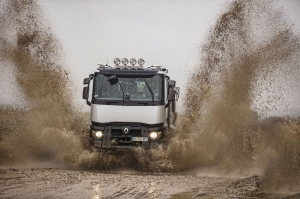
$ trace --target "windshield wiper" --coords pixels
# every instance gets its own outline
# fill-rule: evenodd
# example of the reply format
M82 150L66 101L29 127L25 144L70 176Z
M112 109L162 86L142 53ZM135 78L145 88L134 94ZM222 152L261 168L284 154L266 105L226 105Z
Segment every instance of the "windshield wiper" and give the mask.
M154 95L151 89L145 79L143 77L143 79L145 82L152 96L152 102L154 102Z

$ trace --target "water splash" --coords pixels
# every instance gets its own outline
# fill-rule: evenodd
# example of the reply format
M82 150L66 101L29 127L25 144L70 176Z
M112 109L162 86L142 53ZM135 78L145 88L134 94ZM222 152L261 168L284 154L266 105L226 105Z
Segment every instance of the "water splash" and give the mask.
M278 108L285 109L289 101L300 104L299 98L294 98L289 89L299 94L299 82L297 78L299 74L300 37L296 35L283 13L273 1L242 1L236 0L229 4L226 11L219 17L216 23L209 33L200 53L201 65L193 71L192 76L193 83L188 85L185 100L185 108L186 112L178 124L179 128L177 136L173 139L167 151L163 152L158 151L151 153L150 158L141 163L146 167L155 170L158 166L162 170L179 170L198 169L210 167L220 174L250 175L254 173L262 175L263 187L277 190L284 187L291 190L298 188L300 172L300 148L298 144L300 139L299 112L289 113L290 117L269 117L270 111L274 111Z
M25 161L27 159L46 159L52 156L61 156L60 159L67 154L74 156L81 151L82 145L78 140L85 129L84 120L75 108L68 72L65 68L62 50L61 46L44 17L43 10L36 1L26 0L19 1L7 1L1 2L1 16L0 21L1 29L0 42L1 48L0 52L1 64L1 69L4 71L8 70L13 72L15 82L12 82L22 94L17 96L23 97L18 101L21 101L24 108L19 108L1 107L2 117L10 120L8 123L3 120L0 121L5 128L1 128L1 141L0 146L1 150L0 154L5 163ZM19 121L19 120L23 121L19 123L13 121Z
M64 67L63 53L60 45L43 15L43 10L35 1L22 0L20 1L7 1L1 4L1 12L0 59L7 65L1 65L1 69L6 70L6 67L12 67L17 86L23 94L27 107L23 110L11 108L1 108L0 151L1 160L8 162L23 161L30 159L51 159L71 165L77 165L88 168L108 169L126 167L149 171L178 171L209 167L220 173L242 174L259 173L262 177L262 186L271 189L286 188L291 190L298 187L300 172L300 133L299 112L293 113L294 117L270 117L270 111L280 108L286 110L288 97L292 102L299 102L299 95L290 95L298 90L300 41L282 11L278 9L273 1L260 1L256 0L246 1L236 0L231 2L220 16L210 31L200 53L201 65L192 72L193 85L189 83L184 101L186 113L182 115L177 125L179 127L177 136L173 138L167 150L161 148L149 151L137 150L122 156L84 152L83 135L89 135L85 132L88 125L74 107L68 72Z
M170 147L171 155L180 169L203 166L217 166L222 172L247 173L251 170L262 173L267 181L273 186L275 182L282 186L287 184L297 186L299 179L300 148L296 143L299 139L300 126L297 118L272 118L264 119L270 111L276 108L286 100L280 98L286 98L286 84L292 85L295 93L299 89L299 83L293 74L299 74L300 37L295 33L283 14L275 5L273 1L266 1L262 2L253 0L254 1L234 1L228 6L228 10L220 16L215 25L209 34L200 54L202 63L193 76L194 84L188 87L187 95L185 100L187 112L178 136ZM277 182L276 177L280 178L281 182ZM269 156L267 151L273 154Z

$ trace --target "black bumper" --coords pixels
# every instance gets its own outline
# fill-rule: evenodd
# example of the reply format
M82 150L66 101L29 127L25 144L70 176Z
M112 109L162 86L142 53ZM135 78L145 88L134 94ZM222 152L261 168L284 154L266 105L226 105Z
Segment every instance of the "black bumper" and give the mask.
M163 124L151 125L136 123L111 123L105 124L93 123L90 126L90 146L94 148L103 149L129 150L141 147L145 149L149 149L157 146L164 141L165 135L167 128ZM149 138L149 133L154 131L161 132L161 135L157 138L153 140ZM103 132L102 138L98 139L94 137L92 131L95 130L99 130ZM133 141L140 138L147 139L147 141Z

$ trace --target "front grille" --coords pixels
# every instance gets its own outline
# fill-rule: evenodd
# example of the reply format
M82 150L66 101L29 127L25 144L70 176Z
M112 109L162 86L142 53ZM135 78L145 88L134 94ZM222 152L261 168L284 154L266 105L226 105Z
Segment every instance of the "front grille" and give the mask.
M111 132L112 137L118 137L122 136L122 130L120 129L112 129Z
M100 144L93 145L98 148L115 149L123 149L135 148L140 147L147 148L151 145L151 140L145 141L131 141L134 140L138 140L136 139L132 139L132 137L148 137L148 132L151 131L159 130L163 130L163 124L150 125L144 124L122 123L107 123L109 124L104 124L100 130L104 130L104 135L102 139ZM129 130L127 134L123 133L125 128ZM94 127L92 125L91 129L98 128L98 126ZM93 137L90 139L94 139Z
M123 133L121 129L112 129L111 132L111 136L114 137L122 137L120 136L125 135L124 132ZM141 135L141 130L130 130L127 134L127 135L131 135L133 137L140 137Z
M139 147L141 145L125 145L121 146L123 145L117 145L119 146L115 145L113 146L105 147L105 146L101 148L117 149L134 149Z
M141 131L139 130L131 130L130 133L133 137L140 137L141 135Z

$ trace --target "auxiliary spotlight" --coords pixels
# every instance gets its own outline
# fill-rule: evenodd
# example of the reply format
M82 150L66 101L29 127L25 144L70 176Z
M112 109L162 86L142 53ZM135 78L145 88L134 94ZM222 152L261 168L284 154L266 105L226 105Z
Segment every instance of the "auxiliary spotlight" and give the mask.
M127 58L123 58L122 60L122 64L126 66L128 63L128 59Z
M133 67L136 63L136 59L132 58L130 59L130 63Z
M144 59L141 58L138 60L138 64L141 66L145 63Z
M114 61L115 65L119 65L121 61L119 58L115 58Z

